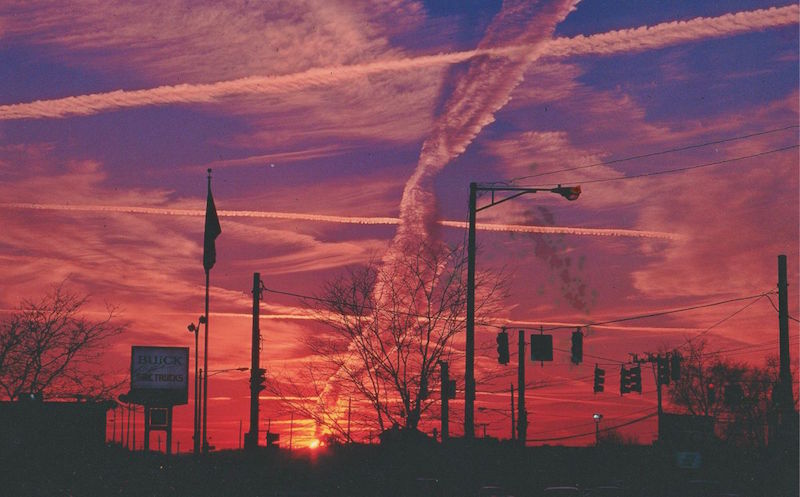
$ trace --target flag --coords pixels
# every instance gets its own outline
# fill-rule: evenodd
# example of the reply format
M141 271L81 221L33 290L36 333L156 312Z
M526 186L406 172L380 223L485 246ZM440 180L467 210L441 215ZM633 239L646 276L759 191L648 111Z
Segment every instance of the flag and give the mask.
M207 201L207 205L205 217L204 246L203 261L203 265L206 271L209 271L214 265L216 261L215 239L220 235L221 229L209 183Z

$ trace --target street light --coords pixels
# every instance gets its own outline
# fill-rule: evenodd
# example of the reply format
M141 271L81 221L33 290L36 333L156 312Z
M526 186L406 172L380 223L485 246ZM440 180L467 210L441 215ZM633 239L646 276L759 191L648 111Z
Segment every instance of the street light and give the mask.
M603 415L598 413L594 413L593 416L596 426L596 446L599 446L599 424L603 417Z
M187 327L188 331L194 334L195 340L195 372L194 395L194 420L193 443L193 450L195 455L199 455L200 449L200 417L199 392L200 378L198 373L199 359L198 342L200 329L199 328L199 324L204 324L206 320L205 316L201 315L198 319L198 326L191 322Z
M465 438L474 438L474 408L475 394L474 359L475 291L476 213L528 193L547 192L558 194L570 201L576 200L582 192L580 186L547 188L508 187L488 185L481 185L470 182L468 240L467 308L465 368L465 401L464 434ZM476 205L478 191L491 192L492 196L490 203L478 209ZM504 192L508 195L498 200L495 199L495 192Z

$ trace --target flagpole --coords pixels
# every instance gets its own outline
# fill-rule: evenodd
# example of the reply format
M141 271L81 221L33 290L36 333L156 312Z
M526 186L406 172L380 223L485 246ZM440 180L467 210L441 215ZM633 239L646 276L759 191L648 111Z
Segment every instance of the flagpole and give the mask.
M209 314L209 294L210 268L204 263L205 275L205 322L204 345L204 365L203 369L206 373L203 377L203 397L202 430L203 452L204 454L208 453L207 424L207 397L208 361L208 339L210 315ZM207 183L208 195L211 195L211 168L208 169Z
M209 281L210 269L205 269L205 317L204 350L204 365L203 370L207 372L208 371L208 339L209 317ZM207 385L208 375L207 373L203 375L203 400L202 429L203 453L207 453L209 448L208 446L207 433ZM210 174L209 176L209 187L210 185Z
M204 364L205 373L202 377L203 396L202 403L202 431L203 453L208 453L209 449L207 431L208 373L208 341L210 317L209 312L209 301L210 271L216 261L215 239L222 233L211 190L211 171L209 167L207 181L207 197L205 221L204 236L203 263L205 274L205 309Z

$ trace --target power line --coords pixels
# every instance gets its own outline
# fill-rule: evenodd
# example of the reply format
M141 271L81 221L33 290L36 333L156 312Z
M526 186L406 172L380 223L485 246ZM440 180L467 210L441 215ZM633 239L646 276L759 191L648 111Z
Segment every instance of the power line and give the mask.
M591 180L566 180L561 183L573 183L590 184L605 183L615 181L628 180L687 171L697 169L730 163L752 158L760 157L771 154L798 148L800 145L795 144L790 146L782 147L744 156L735 157L727 159L677 168L656 171L628 176L619 176L615 177Z
M780 312L778 308L769 296L767 296L768 299L770 303L774 309L777 313L781 313ZM798 319L790 315L787 315L788 319L792 320L796 322L800 322Z
M592 421L576 424L564 426L559 426L560 429L565 430L581 428L587 426L594 426L596 422ZM640 414L640 413L652 411L652 407L648 406L648 407L627 413L621 416L614 416L617 418L623 418L634 415ZM531 410L530 413L533 418L539 418L543 417L542 414L537 414L536 411ZM545 431L538 432L538 434L546 434L555 430L549 430ZM594 434L594 431L591 433Z
M591 322L575 325L544 327L519 326L511 324L499 325L486 322L481 325L498 329L511 328L538 331L552 331L566 329L579 328L604 325L666 315L722 305L734 302L759 298L776 293L776 290L759 294L681 308L625 317L611 320ZM271 293L288 296L305 300L311 300L329 304L337 304L333 300L265 287L261 290ZM410 317L418 317L423 318L428 316L420 314L400 311L392 311L398 314L406 315ZM363 306L362 310L375 311L381 310L370 306Z
M656 416L659 413L652 413L645 416L623 423L613 426L585 433L566 436L540 439L526 439L526 442L543 442L558 441L584 437L589 436L596 435L597 431L602 432L606 432L637 423Z
M773 290L759 294L681 308L632 316L610 320L586 323L578 325L562 326L557 326L546 328L537 328L528 326L498 325L487 323L481 323L485 326L499 329L514 328L537 331L551 331L604 325L666 315L722 305L734 302L756 299L746 305L729 316L711 326L686 342L688 343L744 310L759 300L777 292ZM335 304L332 300L264 287L262 291L288 296L305 300L311 300L331 304ZM614 364L624 364L628 362L585 353L584 356ZM429 316L414 313L399 311L394 311L395 313L418 318L424 318ZM366 305L362 310L376 311L380 310ZM568 350L555 348L554 349L567 354ZM492 348L487 346L486 351ZM684 344L679 347L687 346Z
M717 306L720 305L763 297L763 296L776 293L776 290L759 294L703 304L665 311L656 312L603 321L590 322L582 324L569 326L556 326L540 329L543 331L551 331L565 329L569 329L577 327L585 327L598 326L641 319L666 315ZM524 327L516 327L523 329L534 329L538 330L540 328Z
M800 127L797 124L784 127L723 139L695 144L654 152L617 159L593 163L586 165L572 167L550 171L514 178L510 182L514 182L547 175L591 168L605 165L609 165L639 159L646 158L699 148L719 144L756 137Z
M726 317L715 323L711 326L692 337L686 340L686 342L677 348L682 348L690 345L692 341L693 341L708 333L710 331L717 326L734 317L759 301L767 295L763 295L748 303L744 306Z

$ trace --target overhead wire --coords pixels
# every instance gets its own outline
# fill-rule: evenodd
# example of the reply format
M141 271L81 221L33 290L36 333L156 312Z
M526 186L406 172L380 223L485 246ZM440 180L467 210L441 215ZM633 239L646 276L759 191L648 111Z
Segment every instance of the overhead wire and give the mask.
M661 316L716 306L747 300L753 300L740 309L689 339L677 348L682 348L686 346L693 340L703 335L715 327L751 306L762 298L777 293L773 290L764 293L692 306L625 317L611 320L592 322L577 325L544 327L537 328L528 326L500 325L489 323L480 323L484 326L498 329L513 328L538 331L553 331L565 329L592 327L616 323ZM265 287L264 291L276 294L288 296L305 300L310 300L332 304L333 300ZM604 365L610 364L614 365L627 364L630 360L619 360L591 354L585 352L583 356L604 361ZM396 311L396 313L411 317L422 318L428 317L417 313ZM565 353L570 353L567 349L554 348L554 350ZM364 310L375 311L379 310L365 305ZM493 347L487 346L481 349L489 350Z
M526 439L526 442L543 442L558 441L585 437L595 435L598 431L602 433L610 431L644 421L653 417L657 416L657 412L626 422L585 433L571 435L559 437L555 437L535 439Z
M588 180L565 180L561 182L565 184L571 183L596 184L617 181L637 179L641 178L668 174L687 171L741 161L747 159L760 157L789 150L799 148L799 144L792 145L768 150L748 155L741 156L710 162L681 167L631 175L626 175L613 177Z
M646 158L694 149L756 137L797 128L800 126L796 125L790 125L782 127L749 134L736 136L724 139L711 141L642 154L612 160L597 162L585 165L566 168L513 178L510 182L514 182L563 172L567 172L614 164L634 160Z
M692 341L693 341L703 336L717 326L732 318L742 312L762 299L768 295L764 294L755 299L748 303L744 306L722 319L713 324L713 325L698 333L692 337L686 340L686 342L678 347L676 348L683 348L690 345Z
M780 313L779 309L768 295L767 297L770 303L774 310L778 313ZM800 322L798 319L792 316L787 314L788 319L789 319L796 322Z
M744 297L740 297L704 304L700 304L693 306L656 312L603 321L597 321L574 325L564 326L564 325L542 328L541 331L551 331L565 329L569 329L577 327L595 327L603 325L611 324L666 315L722 305L730 303L753 299L776 293L775 291L771 291L753 295ZM535 329L533 328L520 327L524 329Z

